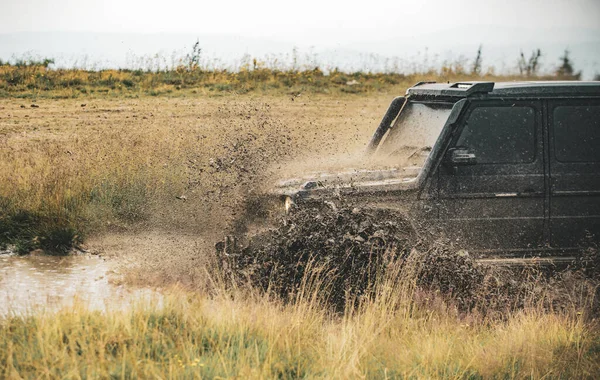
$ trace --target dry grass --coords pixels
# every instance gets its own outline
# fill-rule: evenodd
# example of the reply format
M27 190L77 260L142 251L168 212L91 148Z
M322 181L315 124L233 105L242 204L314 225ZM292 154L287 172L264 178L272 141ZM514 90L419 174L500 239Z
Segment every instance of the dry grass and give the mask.
M561 314L542 312L533 305L527 310L508 315L502 320L483 320L469 315L457 316L453 308L440 303L435 308L425 308L415 303L410 277L407 273L396 272L380 285L377 298L341 315L327 312L319 301L319 281L310 283L292 304L284 305L267 297L245 292L222 293L211 297L177 289L160 304L140 304L127 311L92 312L80 305L54 313L40 313L27 317L9 317L0 321L0 376L7 378L33 377L64 378L84 377L143 378L388 378L404 377L425 378L593 378L600 373L600 342L595 324L577 313Z
M296 93L301 92L324 93L363 93L389 89L395 85L401 84L405 85L413 81L415 77L399 74L377 74L357 73L351 74L335 71L326 76L320 69L294 70L270 69L258 66L254 68L243 68L238 72L223 70L204 71L198 68L192 71L182 68L156 72L136 70L114 70L88 71L76 69L65 69L53 70L41 65L0 65L0 96L7 97L45 98L71 98L93 96L118 96L137 97L147 95L156 96L160 95L179 96L199 93L206 95L211 94L234 93L243 94L251 92L268 93Z
M254 59L252 64L248 64L235 71L225 69L182 66L171 67L155 71L148 70L112 69L93 71L78 69L52 69L42 62L0 63L0 98L26 98L30 99L51 98L59 99L120 97L137 98L149 95L176 97L200 95L219 96L225 94L245 94L249 93L287 95L302 93L339 95L348 94L371 94L381 92L393 92L399 88L405 88L423 80L434 80L439 82L469 80L523 80L527 77L512 75L495 75L492 67L484 75L472 73L461 61L446 64L437 69L423 66L410 73L389 72L377 73L362 71L350 73L335 69L325 72L317 65L295 68L291 65L271 66ZM540 77L534 74L528 79L561 79L556 76ZM562 75L562 79L574 79L574 76Z

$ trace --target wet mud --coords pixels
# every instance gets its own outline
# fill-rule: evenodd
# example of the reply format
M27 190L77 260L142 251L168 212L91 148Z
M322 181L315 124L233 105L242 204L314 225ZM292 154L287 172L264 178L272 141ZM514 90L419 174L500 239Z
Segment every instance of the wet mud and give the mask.
M356 297L361 297L367 294L389 264L409 254L413 246L416 237L409 223L400 215L391 211L362 209L339 206L330 203L322 207L308 206L295 210L289 215L278 221L277 227L253 236L245 242L243 237L229 239L217 247L221 254L224 269L240 279L247 278L256 286L264 290L269 289L285 299L298 292L310 271L319 271L327 275L331 292L328 297L335 305L343 305L346 292L350 292Z
M400 267L403 271L401 281L407 281L414 285L413 290L424 296L416 298L426 303L441 299L455 306L458 311L501 316L508 311L524 308L533 304L554 310L560 310L575 304L597 313L600 309L598 301L600 255L596 249L590 249L584 261L562 269L532 266L510 267L482 264L466 251L447 240L421 240L413 228L413 224L397 211L378 209L362 209L340 203L327 202L316 205L303 205L275 222L272 228L257 234L231 236L216 245L217 255L221 268L236 284L250 284L253 288L272 293L286 301L292 300L305 290L308 283L319 283L319 295L331 306L340 310L376 295L376 286L389 277L389 272Z

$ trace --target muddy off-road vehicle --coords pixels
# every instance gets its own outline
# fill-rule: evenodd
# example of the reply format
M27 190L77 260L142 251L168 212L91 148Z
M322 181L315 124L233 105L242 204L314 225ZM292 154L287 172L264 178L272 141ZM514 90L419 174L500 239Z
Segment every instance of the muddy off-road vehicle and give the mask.
M582 248L597 244L600 236L600 82L491 82L443 83L421 82L408 89L405 96L394 99L368 145L367 159L388 162L388 168L319 174L280 182L271 192L278 195L282 208L289 212L308 203L328 204L333 207L339 200L362 207L399 210L411 221L416 229L429 236L444 236L460 247L490 260L556 262L573 260Z

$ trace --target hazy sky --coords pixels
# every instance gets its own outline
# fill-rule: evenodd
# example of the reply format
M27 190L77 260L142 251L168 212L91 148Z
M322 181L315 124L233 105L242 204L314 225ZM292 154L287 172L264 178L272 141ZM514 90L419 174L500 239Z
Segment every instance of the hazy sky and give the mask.
M0 33L27 31L83 31L106 32L177 32L207 34L236 34L248 36L276 38L302 44L318 44L354 41L433 32L458 26L472 25L525 26L548 28L561 27L600 28L600 0L431 0L427 1L383 0L342 1L316 0L287 1L283 0L224 0L202 1L180 0L109 0L97 1L75 0L0 0Z

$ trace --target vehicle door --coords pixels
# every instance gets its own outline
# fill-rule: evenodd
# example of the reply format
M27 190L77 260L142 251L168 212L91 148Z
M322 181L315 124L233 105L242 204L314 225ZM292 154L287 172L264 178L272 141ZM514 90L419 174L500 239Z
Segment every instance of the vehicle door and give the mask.
M585 246L592 241L599 242L600 230L600 99L579 99L575 100L554 100L548 102L548 112L550 147L550 224L551 246L558 248L569 248Z
M459 246L480 251L497 250L515 251L532 249L544 244L545 196L544 164L541 101L505 100L490 101L472 100L465 114L459 121L438 171L439 213L441 224L445 231Z

